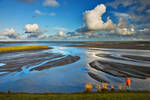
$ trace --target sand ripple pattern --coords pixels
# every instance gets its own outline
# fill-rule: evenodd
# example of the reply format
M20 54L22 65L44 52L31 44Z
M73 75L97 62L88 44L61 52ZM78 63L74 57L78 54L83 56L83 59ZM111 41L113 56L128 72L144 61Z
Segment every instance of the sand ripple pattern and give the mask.
M135 50L117 49L98 49L94 48L96 49L89 49L89 52L94 52L95 50L95 54L93 55L97 58L93 61L89 62L89 66L94 69L98 71L104 72L105 73L114 77L119 77L121 78L129 76L127 77L129 77L141 79L146 79L150 77L150 51L148 50ZM88 74L93 78L101 82L105 82L109 83L109 81L101 78L100 77L98 74L92 72L92 71Z
M51 68L53 67L66 65L75 62L81 58L77 56L67 55L66 55L59 53L54 53L46 51L42 50L44 51L27 51L17 52L7 53L1 54L0 59L1 66L0 67L0 75L4 75L9 73L12 72L21 72L21 71L23 72L36 71L34 70L38 71Z

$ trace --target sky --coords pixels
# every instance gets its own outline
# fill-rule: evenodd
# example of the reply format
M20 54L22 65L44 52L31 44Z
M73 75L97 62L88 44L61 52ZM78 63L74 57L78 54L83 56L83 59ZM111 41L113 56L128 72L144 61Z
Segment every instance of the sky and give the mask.
M17 40L26 41L30 40L34 41L93 41L150 41L150 0L0 0L0 41L8 41Z

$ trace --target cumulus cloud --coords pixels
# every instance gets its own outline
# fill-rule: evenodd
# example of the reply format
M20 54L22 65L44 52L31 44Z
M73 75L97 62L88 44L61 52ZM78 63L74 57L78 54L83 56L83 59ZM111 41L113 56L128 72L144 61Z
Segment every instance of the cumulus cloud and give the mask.
M117 33L123 35L130 35L135 33L135 31L134 27L131 27L128 23L127 19L130 17L128 14L124 13L115 13L118 18L118 16L120 17L119 21L117 25L113 24L112 20L108 17L106 22L105 23L102 19L102 15L106 12L106 8L105 5L101 4L97 6L92 10L86 11L84 14L85 24L84 26L76 30L76 32L81 33L87 34L85 35L88 36L95 36L95 35L90 35L95 33L91 31L107 31L109 33ZM96 35L96 37L97 36L99 35ZM126 20L124 20L125 18Z
M1 32L0 33L0 37L4 37L10 39L19 39L20 38L20 34L19 34L12 28L9 29L8 27L7 29L5 29Z
M21 34L16 32L14 28L8 28L4 29L1 33L0 31L0 40L35 40L46 39L50 38L48 39L53 38L55 37L53 35L53 37L48 34L46 36L46 32L48 32L48 30L42 29L42 30L40 29L38 24L28 24L24 26L25 33L23 33ZM65 35L61 33L61 35L62 35L66 36Z
M59 36L63 37L67 37L67 34L62 31L60 31L59 34Z
M24 26L25 33L29 33L27 34L27 38L39 38L46 32L48 32L48 30L42 30L40 29L38 24L28 24Z
M134 28L129 29L127 28L117 28L117 33L121 34L122 35L130 35L135 33L135 32Z
M118 23L116 29L109 31L112 33L117 33L121 35L131 35L136 33L135 29L133 25L129 25L127 21L128 20L126 20L122 18L120 18Z
M112 20L108 17L106 22L105 23L102 19L102 15L106 12L106 8L104 4L99 4L101 5L97 5L93 10L89 10L84 12L84 17L85 23L89 30L110 30L115 28L116 27L115 24L113 24Z
M117 31L119 34L126 35L130 35L135 33L135 30L133 24L132 26L128 24L129 23L121 18L120 19L118 25Z
M44 0L43 4L44 6L57 7L59 6L59 3L55 0Z
M68 37L69 35L64 32L68 30L69 29L62 27L54 27L53 29L58 31L58 33L54 36L63 38L65 37Z
M16 32L13 28L7 29L9 28L5 29L4 28L3 34L7 35L10 34L15 34Z
M27 33L32 33L39 32L39 28L38 24L28 24L26 25L25 25L24 29L26 32Z
M93 33L93 34L95 33L91 31L107 31L107 33L114 33L122 35L130 35L135 33L136 32L134 27L133 25L129 25L128 22L128 20L132 17L128 14L124 13L119 13L115 12L116 17L117 19L119 18L118 24L114 24L110 18L108 17L106 22L105 23L102 19L102 15L106 12L106 8L105 5L101 4L97 6L92 10L86 11L84 14L85 24L84 26L76 30L76 32L81 33L83 33L87 35L85 36L89 35L89 34L89 33ZM92 35L90 34L92 36L95 36L93 35Z

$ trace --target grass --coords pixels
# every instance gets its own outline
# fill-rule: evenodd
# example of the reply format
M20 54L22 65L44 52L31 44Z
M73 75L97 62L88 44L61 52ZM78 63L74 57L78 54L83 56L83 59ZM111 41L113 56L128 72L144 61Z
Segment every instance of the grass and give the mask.
M150 93L148 92L144 93L140 92L112 92L108 93L82 93L66 94L30 94L20 93L6 94L8 93L4 94L0 94L0 100L149 100L150 98Z
M32 50L46 49L51 49L51 47L45 46L11 46L7 47L0 47L0 53L6 52L19 51Z

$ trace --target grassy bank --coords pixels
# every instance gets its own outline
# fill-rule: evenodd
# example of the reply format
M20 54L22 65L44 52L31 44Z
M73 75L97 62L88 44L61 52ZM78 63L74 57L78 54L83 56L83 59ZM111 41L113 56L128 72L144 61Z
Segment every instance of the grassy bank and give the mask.
M6 52L19 51L32 50L46 49L51 49L51 47L45 46L11 46L7 47L0 47L0 53Z
M0 94L0 100L149 100L150 96L150 93L142 93L126 92L122 93L121 92L117 93L87 93L71 94L18 94L20 93L14 94Z

